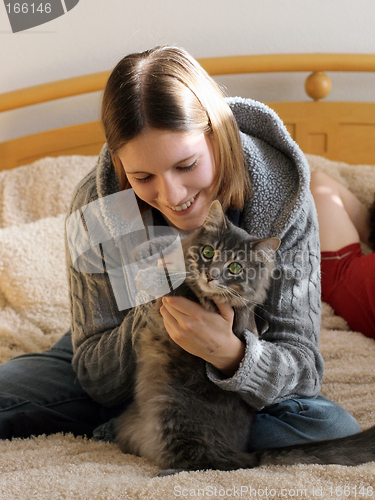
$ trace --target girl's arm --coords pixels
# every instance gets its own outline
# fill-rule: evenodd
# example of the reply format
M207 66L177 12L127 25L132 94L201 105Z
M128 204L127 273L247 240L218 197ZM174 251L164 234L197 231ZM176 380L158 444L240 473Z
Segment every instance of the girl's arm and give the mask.
M116 406L131 396L133 390L135 366L135 358L132 343L132 333L134 326L134 308L127 311L118 311L109 280L107 274L88 274L76 271L73 267L68 256L68 273L70 289L72 341L74 353L72 363L73 367L82 386L89 395L95 400L106 406Z
M259 338L250 331L245 331L245 354L236 373L229 378L211 365L207 364L207 372L210 379L225 390L238 392L249 405L258 410L277 402L295 397L313 397L319 394L323 375L323 359L319 349L320 322L321 314L320 262L319 238L314 203L310 194L298 216L282 238L282 243L277 253L277 265L266 301L257 311L264 326L263 333Z
M120 404L132 394L134 384L135 356L132 344L132 334L137 325L134 316L134 309L119 311L107 272L103 272L104 268L98 265L101 261L101 251L99 246L95 247L90 255L82 254L84 260L82 268L91 272L82 272L76 269L73 264L68 243L68 237L66 237L66 251L67 271L70 295L71 323L73 350L73 356L72 365L82 386L91 397L106 406L115 406ZM70 214L77 212L83 207L98 199L96 183L96 169L93 169L80 183L76 188L70 210Z

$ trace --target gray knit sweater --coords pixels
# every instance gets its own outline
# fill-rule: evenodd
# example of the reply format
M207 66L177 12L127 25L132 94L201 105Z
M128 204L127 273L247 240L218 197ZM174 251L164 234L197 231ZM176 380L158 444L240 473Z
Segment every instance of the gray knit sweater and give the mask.
M303 154L291 138L278 116L263 104L248 99L232 98L228 100L239 126L252 184L252 196L246 203L241 216L240 227L259 237L278 236L283 240L277 255L277 265L268 296L262 310L262 333L259 338L249 331L245 332L246 349L244 358L233 377L227 378L207 362L207 376L222 389L237 392L249 405L259 410L268 405L290 398L315 396L319 393L323 372L323 360L318 348L320 325L320 255L317 220L314 204L309 189L309 167ZM134 310L118 311L107 273L85 273L76 271L72 265L69 251L67 251L67 264L70 290L73 349L73 366L83 387L92 398L108 406L120 405L131 395L134 388L135 358L131 340L133 327ZM104 146L96 166L78 185L73 196L70 214L98 198L117 192L119 188L106 146Z

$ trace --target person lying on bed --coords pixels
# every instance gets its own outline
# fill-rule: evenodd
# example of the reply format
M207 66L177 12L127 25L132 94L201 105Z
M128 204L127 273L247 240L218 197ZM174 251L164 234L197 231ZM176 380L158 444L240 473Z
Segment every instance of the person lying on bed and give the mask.
M360 244L361 240L375 250L375 201L369 209L365 206L343 185L321 171L314 171L311 176L311 188L318 214L320 242L321 246L322 299L333 307L336 313L345 319L352 330L360 332L369 337L375 338L375 252L364 256Z
M323 372L323 361L319 348L321 306L319 234L314 203L309 187L309 167L304 156L274 112L264 105L248 99L236 98L225 99L216 84L190 55L183 50L171 47L159 47L146 52L127 56L114 69L105 88L102 107L102 119L107 141L100 154L96 167L79 184L74 193L70 214L80 214L93 202L100 212L107 197L129 187L135 191L144 220L158 225L168 224L186 232L202 226L212 201L218 199L233 222L257 237L279 236L282 242L276 256L276 273L264 304L257 312L257 324L261 337L245 329L243 342L231 330L233 310L220 311L226 320L225 332L214 331L223 337L221 350L208 354L199 336L202 331L211 331L211 312L200 310L207 327L197 326L194 338L185 331L179 346L206 360L207 377L224 390L237 392L257 413L252 433L252 450L321 440L350 435L361 431L355 419L341 407L320 395ZM106 271L88 273L76 271L67 250L67 261L71 306L71 329L49 351L17 357L0 366L1 405L0 434L1 438L64 431L113 440L113 419L121 414L132 398L136 362L132 346L134 309L119 310ZM176 308L167 306L169 316L179 318ZM181 312L186 308L186 299L177 296ZM171 339L176 338L176 332L169 328Z

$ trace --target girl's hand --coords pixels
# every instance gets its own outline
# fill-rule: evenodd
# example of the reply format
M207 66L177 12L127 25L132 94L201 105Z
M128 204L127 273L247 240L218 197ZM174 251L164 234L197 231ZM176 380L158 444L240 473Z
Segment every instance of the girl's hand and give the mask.
M163 297L160 312L163 318L165 327L172 340L186 351L209 362L229 377L235 373L245 353L245 345L233 332L234 310L226 303L215 303L219 309L218 313L208 311L201 305L183 297L169 297Z

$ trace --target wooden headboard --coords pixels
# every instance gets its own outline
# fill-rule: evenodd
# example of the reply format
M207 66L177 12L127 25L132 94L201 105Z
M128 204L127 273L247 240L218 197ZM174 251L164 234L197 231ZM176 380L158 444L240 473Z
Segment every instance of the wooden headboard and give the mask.
M233 74L289 72L311 72L305 83L305 90L312 100L299 102L272 102L266 103L277 112L286 125L291 135L305 153L317 154L333 160L343 161L354 164L360 163L375 164L375 103L323 101L331 89L331 82L325 72L337 71L344 72L375 72L375 55L357 54L291 54L285 55L237 56L200 59L201 65L213 76ZM41 157L77 154L90 155L98 154L105 140L100 122L89 122L30 135L0 143L0 170L12 168L29 163ZM102 72L36 86L7 93L0 95L0 112L33 105L53 100L102 90L110 72Z

